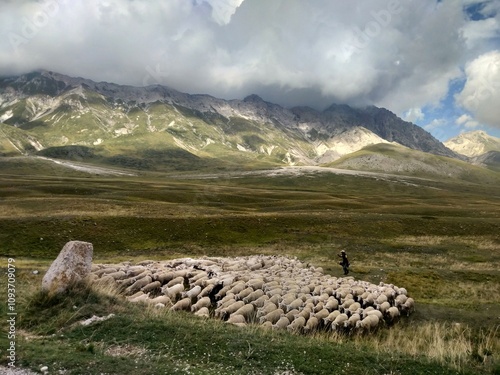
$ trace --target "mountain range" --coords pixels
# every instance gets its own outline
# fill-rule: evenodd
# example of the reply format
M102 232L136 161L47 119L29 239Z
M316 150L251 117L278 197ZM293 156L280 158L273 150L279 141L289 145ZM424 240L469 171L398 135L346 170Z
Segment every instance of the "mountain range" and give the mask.
M251 95L242 100L225 100L206 95L190 95L164 86L132 87L71 77L44 70L18 76L0 78L0 155L7 156L34 154L43 156L86 161L147 170L188 170L211 167L220 169L279 166L286 165L324 165L335 162L366 147L381 144L398 149L410 149L443 157L468 160L462 149L454 146L460 142L442 143L417 125L404 121L388 110L372 106L361 108L335 104L321 111L308 107L285 108L265 101L256 95ZM495 147L487 146L485 150L494 151Z

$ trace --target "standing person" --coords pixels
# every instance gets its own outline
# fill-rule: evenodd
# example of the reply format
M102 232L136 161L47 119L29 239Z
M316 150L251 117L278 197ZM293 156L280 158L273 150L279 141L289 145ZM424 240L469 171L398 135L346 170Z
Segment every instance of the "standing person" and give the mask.
M347 275L349 272L349 268L350 264L347 257L345 250L341 250L341 253L337 255L340 257L343 259L338 263L342 266L344 273L344 275Z

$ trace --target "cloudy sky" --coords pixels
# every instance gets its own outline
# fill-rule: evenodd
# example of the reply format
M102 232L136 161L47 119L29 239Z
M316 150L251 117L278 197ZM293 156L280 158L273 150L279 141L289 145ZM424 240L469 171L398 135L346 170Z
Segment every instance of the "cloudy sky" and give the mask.
M307 105L321 110L334 102L355 105L374 105L388 108L400 116L425 128L442 141L461 132L481 129L500 137L500 0L313 0L1 0L0 5L0 75L20 74L40 68L95 80L135 85L163 84L188 93L205 93L224 98L242 98L255 92L266 100L286 106Z

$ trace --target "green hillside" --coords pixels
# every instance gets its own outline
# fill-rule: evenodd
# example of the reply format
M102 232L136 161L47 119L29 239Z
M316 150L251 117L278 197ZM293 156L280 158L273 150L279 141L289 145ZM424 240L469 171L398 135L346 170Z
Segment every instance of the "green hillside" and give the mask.
M439 156L410 149L399 145L389 144L378 144L366 147L361 150L343 157L324 166L339 168L366 171L410 176L422 178L441 179L462 180L472 182L479 182L489 184L497 183L500 179L500 175L494 171L480 167L455 159Z

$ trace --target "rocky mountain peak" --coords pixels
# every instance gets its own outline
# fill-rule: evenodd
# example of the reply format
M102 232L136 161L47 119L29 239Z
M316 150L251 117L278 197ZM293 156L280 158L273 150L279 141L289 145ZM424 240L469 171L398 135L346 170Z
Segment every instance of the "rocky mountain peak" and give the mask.
M476 157L491 151L496 151L500 152L500 138L494 137L481 130L474 131L463 133L446 141L444 144L449 148L458 153L470 157Z

